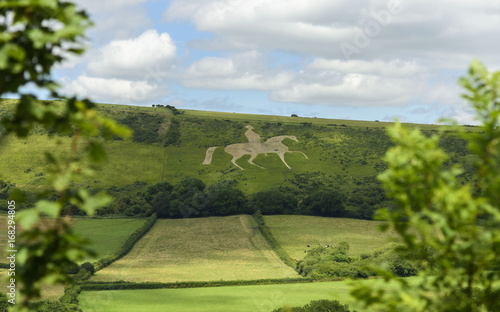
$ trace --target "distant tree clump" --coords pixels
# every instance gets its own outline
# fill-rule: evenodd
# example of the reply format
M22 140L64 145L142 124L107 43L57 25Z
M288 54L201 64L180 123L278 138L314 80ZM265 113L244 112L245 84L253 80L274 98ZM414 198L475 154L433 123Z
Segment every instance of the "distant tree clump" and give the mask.
M280 188L275 188L265 191L257 193L251 196L249 204L253 209L253 211L261 210L262 214L268 215L285 214L297 214L298 198L296 192L295 192L289 188L279 187Z
M309 214L318 216L339 217L344 216L345 212L344 202L345 200L345 196L333 190L321 190L311 194L302 201L301 207L301 211L305 214Z

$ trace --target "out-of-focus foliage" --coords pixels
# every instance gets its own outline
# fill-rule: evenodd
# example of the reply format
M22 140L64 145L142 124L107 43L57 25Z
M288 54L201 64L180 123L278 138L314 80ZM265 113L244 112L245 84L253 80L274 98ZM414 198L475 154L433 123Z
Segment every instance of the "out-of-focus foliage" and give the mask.
M84 33L91 23L86 13L77 9L75 5L69 2L56 0L2 0L0 4L0 95L13 94L20 98L13 114L2 117L3 137L10 134L25 138L37 124L52 132L72 137L71 147L67 154L58 158L50 152L45 152L46 160L51 166L48 189L57 194L56 200L40 200L32 208L18 213L16 221L24 229L17 237L16 281L22 298L16 298L18 309L39 309L28 302L39 298L42 284L64 284L69 281L68 270L78 261L92 254L85 244L85 240L73 233L67 218L61 216L65 206L69 204L91 215L98 208L110 202L110 197L104 194L92 194L84 189L72 189L69 184L76 176L93 174L92 165L105 159L105 153L101 141L115 136L126 137L131 136L128 128L118 125L115 121L100 116L96 111L95 104L86 99L67 98L58 93L58 85L51 76L52 68L69 57L83 53L85 44ZM37 96L26 91L32 89L47 93L58 101L38 101ZM18 202L22 201L21 191L10 193L10 199ZM41 216L50 217L42 220Z
M378 214L383 218L390 221L388 228L396 231L404 244L402 250L413 254L422 266L422 278L416 283L410 283L404 279L398 279L387 270L378 269L387 281L399 283L399 292L388 292L382 287L378 288L357 283L351 293L374 311L500 311L500 270L500 131L499 127L500 105L500 72L491 73L477 60L470 65L468 76L460 79L460 84L467 92L462 96L471 103L481 124L481 132L462 134L468 142L468 149L478 157L475 166L477 184L463 184L456 181L462 170L457 166L443 168L448 157L438 145L441 135L437 134L427 137L416 130L410 131L398 124L389 131L397 145L389 150L385 158L390 167L378 177L383 183L390 197L397 203L396 208L383 210Z

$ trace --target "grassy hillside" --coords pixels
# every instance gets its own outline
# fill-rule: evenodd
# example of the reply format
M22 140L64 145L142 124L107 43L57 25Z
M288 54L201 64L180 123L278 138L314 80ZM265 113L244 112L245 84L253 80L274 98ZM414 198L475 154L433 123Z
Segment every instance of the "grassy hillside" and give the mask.
M266 224L270 229L276 239L289 254L293 258L300 260L306 255L305 251L318 245L335 245L343 241L348 242L350 246L349 255L353 256L357 256L363 253L369 253L378 248L388 243L390 238L395 238L395 233L382 233L377 229L383 222L350 219L342 218L332 218L308 216L264 216Z
M116 105L99 105L101 113L131 127L135 132L131 141L115 140L107 144L109 160L99 171L99 175L92 180L78 182L95 187L123 186L140 180L149 183L164 181L175 183L185 176L197 177L209 185L222 180L235 180L239 182L238 187L246 193L253 193L277 186L290 186L303 189L312 184L343 189L347 192L363 187L372 187L375 182L375 175L385 167L381 158L391 143L384 130L391 123L312 118L269 116L184 110L182 114L174 116L167 108L139 107ZM59 137L49 141L46 130L35 128L33 136L25 140L9 139L0 146L0 170L3 179L26 188L37 188L42 184L48 168L41 152L49 150L62 154L69 150L69 138ZM259 154L253 162L265 169L248 164L249 154L236 161L245 171L235 167L230 161L232 156L225 152L223 147L230 144L248 142L245 133L247 124L253 126L254 132L261 136L262 142L274 136L287 135L297 136L298 143L286 138L283 142L292 151L302 151L309 159L298 153L287 153L285 159L292 169L289 171L276 154ZM451 138L442 144L455 155L450 163L459 162L469 164L470 160L463 141ZM0 115L8 115L13 108L13 100L0 100ZM203 165L206 149L217 145L211 165ZM417 125L429 133L440 128L433 125ZM467 128L473 132L477 128Z
M146 312L175 311L208 312L216 311L221 312L269 312L284 305L297 306L302 306L313 300L325 299L336 300L349 305L352 312L355 308L359 312L368 312L349 296L350 287L348 282L328 282L324 283L249 286L179 289L100 291L83 292L80 296L80 306L84 312L116 312L129 311ZM380 280L367 280L363 283L380 283ZM417 277L407 278L410 281L419 279ZM395 289L391 286L387 286L388 291Z
M388 205L388 201L376 176L387 167L382 158L392 143L384 130L390 123L312 118L270 116L185 110L175 116L170 109L162 107L141 107L100 104L98 109L102 114L115 119L133 130L135 135L129 140L109 140L105 145L109 160L96 169L96 176L73 182L74 186L95 189L106 190L116 198L115 203L100 210L100 214L120 213L129 216L146 216L164 209L145 198L144 192L147 187L160 182L167 182L173 185L188 177L202 180L207 187L230 181L231 186L242 191L249 200L253 194L280 187L282 192L295 198L296 206L279 213L311 214L299 206L306 198L314 198L316 191L334 191L340 193L343 205L348 209L342 215L354 218L371 219L376 208ZM43 187L50 169L43 155L44 151L49 150L62 157L68 156L70 149L70 138L55 135L49 138L47 129L35 128L32 135L26 139L7 138L0 146L0 178L26 191L31 204L36 200L34 193ZM474 157L467 151L465 141L450 133L440 143L451 156L444 166L451 166L458 163L464 165L464 172L459 179L464 183L475 183L472 179ZM232 164L232 154L225 151L225 147L233 144L241 144L232 153L254 150L262 153L254 155L253 165L249 163L250 155L243 155L236 162L243 170ZM8 115L14 107L11 100L0 100L0 116ZM409 128L419 126L429 136L440 129L444 130L443 126L408 124ZM284 138L281 145L261 145L269 139L281 136L293 136L297 139ZM5 202L9 191L0 185L0 210L5 209ZM285 153L284 158L291 169L286 166L275 151L287 148L301 153ZM253 127L253 137L257 139L251 145L247 136L248 126ZM208 150L215 148L210 164L204 164ZM235 213L250 213L259 208L254 206ZM463 127L468 131L480 131L475 127ZM331 214L319 214L329 216L342 216Z
M140 240L126 256L96 274L92 281L113 281L120 280L138 282L163 282L225 280L298 277L295 271L285 266L269 246L256 227L251 216L244 215L239 216L173 220L158 220L151 230Z

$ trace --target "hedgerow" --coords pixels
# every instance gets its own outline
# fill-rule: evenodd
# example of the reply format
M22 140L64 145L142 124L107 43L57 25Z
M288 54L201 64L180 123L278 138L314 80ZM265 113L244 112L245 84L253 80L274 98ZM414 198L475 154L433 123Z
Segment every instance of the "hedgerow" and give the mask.
M197 288L212 287L235 286L260 285L282 284L299 283L311 283L316 280L309 278L288 278L286 279L270 279L248 280L218 281L191 281L187 282L165 283L152 282L138 283L121 281L109 282L95 282L87 281L79 284L79 288L83 291L117 290L140 289L153 289L168 288L172 289L183 288Z
M281 245L274 237L269 229L266 225L262 215L260 211L256 211L253 216L258 225L260 231L272 248L277 254L284 263L296 270L296 264L295 262Z
M145 235L149 230L153 226L157 219L156 214L154 214L150 217L149 217L142 227L138 229L128 237L127 241L123 244L119 250L99 260L93 264L96 272L108 266L112 263L118 260L127 254L131 250L135 243Z

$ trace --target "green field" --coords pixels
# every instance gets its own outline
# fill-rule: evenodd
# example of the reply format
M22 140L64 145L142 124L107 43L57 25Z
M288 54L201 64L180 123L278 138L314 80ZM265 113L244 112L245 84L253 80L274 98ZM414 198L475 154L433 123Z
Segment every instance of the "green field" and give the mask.
M72 220L74 229L77 233L90 240L90 245L97 254L97 257L93 259L86 259L89 261L97 260L119 249L121 245L125 242L129 235L133 233L137 229L145 223L144 219L101 219L79 218L75 218ZM0 231L0 250L5 250L7 241L7 231ZM0 228L7 229L7 217L4 215L0 217ZM18 236L20 233L20 228L16 227ZM0 262L6 262L4 260Z
M251 216L245 215L238 216L201 218L195 219L166 219L158 220L153 227L134 247L126 256L95 274L92 281L115 281L120 280L138 282L166 282L189 281L230 280L245 280L273 278L298 277L297 273L289 267L285 266L268 244L258 230Z
M364 309L349 296L350 288L348 282L325 282L321 283L274 285L248 286L235 286L204 288L175 289L137 290L107 291L83 291L80 296L80 306L84 312L126 312L130 311L139 312L186 311L193 312L269 312L284 305L297 306L302 306L313 300L323 299L336 300L351 307L351 312L354 308L359 312L370 312ZM362 283L376 284L382 282L379 280L366 280ZM386 290L395 289L391 285ZM418 278L410 278L411 281Z
M73 227L76 232L90 240L93 250L97 253L97 257L88 260L96 260L108 255L118 250L121 246L133 232L144 224L145 220L143 219L76 219Z
M306 246L313 247L317 245L334 245L344 241L348 242L350 246L349 254L356 257L362 253L368 253L380 247L389 242L389 239L395 237L394 233L381 233L377 228L383 223L379 221L371 221L342 218L332 218L309 216L264 216L264 220L276 239L289 254L293 258L299 260L303 258L306 250L311 249Z

